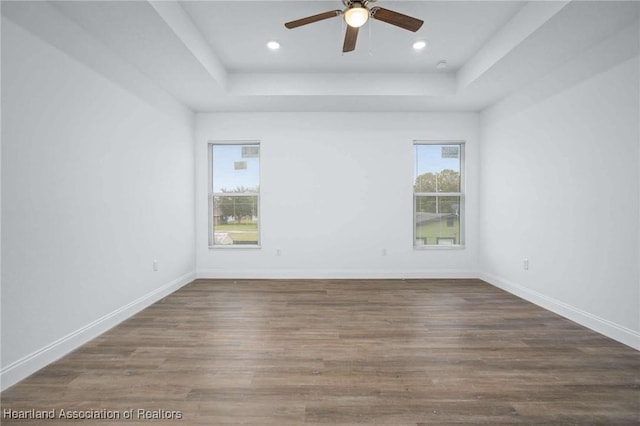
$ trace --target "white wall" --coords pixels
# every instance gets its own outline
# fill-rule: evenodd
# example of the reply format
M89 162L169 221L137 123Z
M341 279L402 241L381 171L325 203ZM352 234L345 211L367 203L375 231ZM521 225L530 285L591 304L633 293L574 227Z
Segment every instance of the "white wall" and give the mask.
M193 114L177 104L172 114L161 111L3 17L2 24L2 299L2 389L10 385L190 280L194 277ZM153 259L159 260L159 270L154 272L152 266Z
M497 285L634 347L640 348L639 196L640 96L638 57L634 57L520 110L509 112L499 105L485 112L481 119L481 257L482 277ZM525 272L522 263L527 257L531 268Z
M196 115L196 238L197 272L200 277L458 277L474 276L477 270L478 140L478 114L378 113L371 114L349 113L218 113ZM466 248L462 250L413 250L412 216L413 144L414 139L465 140L467 159L467 193ZM208 249L207 222L207 143L211 140L261 140L261 203L262 249Z

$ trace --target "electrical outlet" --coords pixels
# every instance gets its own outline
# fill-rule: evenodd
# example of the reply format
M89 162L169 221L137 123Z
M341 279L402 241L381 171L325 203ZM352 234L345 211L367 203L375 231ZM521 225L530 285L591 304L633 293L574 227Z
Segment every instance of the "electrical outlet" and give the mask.
M158 271L159 267L158 261L157 260L153 260L153 271Z
M524 270L528 270L529 268L529 260L527 259L523 259L523 268Z

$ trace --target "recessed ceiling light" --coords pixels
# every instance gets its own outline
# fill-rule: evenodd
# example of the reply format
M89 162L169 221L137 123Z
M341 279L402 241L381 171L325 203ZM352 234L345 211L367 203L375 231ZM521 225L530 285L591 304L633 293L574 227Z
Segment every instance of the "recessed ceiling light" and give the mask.
M270 41L267 43L267 47L272 50L278 50L280 47L280 43L276 41Z
M441 60L436 64L436 68L442 70L442 69L446 69L448 65L446 60Z
M420 40L413 43L413 49L417 50L421 50L425 48L427 44L426 41L422 40Z

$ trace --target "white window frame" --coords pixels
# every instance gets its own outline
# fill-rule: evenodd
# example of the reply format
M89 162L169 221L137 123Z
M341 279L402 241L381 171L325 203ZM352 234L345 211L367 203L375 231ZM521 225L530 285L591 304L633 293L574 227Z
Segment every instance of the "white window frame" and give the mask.
M465 149L466 141L456 140L451 141L445 140L413 140L413 155L414 173L412 185L413 201L413 248L416 250L440 250L465 249L465 234L466 212L465 191ZM421 145L458 145L460 149L460 192L415 192L415 177L416 148ZM421 245L417 244L417 235L416 210L417 204L416 200L418 196L435 196L439 197L456 196L460 196L459 241L457 244L427 244Z
M213 146L244 145L254 145L260 147L259 161L261 158L261 142L257 140L230 141L224 140L210 140L208 143L208 239L209 249L220 249L227 250L231 249L235 250L242 249L260 249L262 240L261 233L261 203L260 188L258 192L248 192L239 194L229 193L215 193L213 179ZM257 225L258 244L233 244L229 245L219 244L215 245L215 228L213 219L214 207L214 198L218 196L231 197L257 197L257 210L258 212ZM262 179L262 164L260 160L259 184Z

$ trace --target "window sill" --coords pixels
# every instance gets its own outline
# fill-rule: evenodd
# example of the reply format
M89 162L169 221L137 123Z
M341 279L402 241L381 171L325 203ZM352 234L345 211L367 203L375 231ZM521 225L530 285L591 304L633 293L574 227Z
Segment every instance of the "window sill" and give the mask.
M250 250L261 249L261 245L217 245L215 246L209 246L210 251L211 250L244 250L246 249Z
M427 250L463 250L467 247L464 245L426 245L422 246L414 246L413 249L418 251Z

